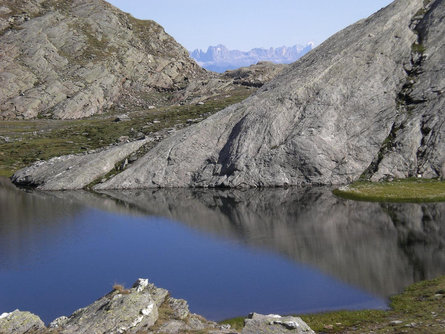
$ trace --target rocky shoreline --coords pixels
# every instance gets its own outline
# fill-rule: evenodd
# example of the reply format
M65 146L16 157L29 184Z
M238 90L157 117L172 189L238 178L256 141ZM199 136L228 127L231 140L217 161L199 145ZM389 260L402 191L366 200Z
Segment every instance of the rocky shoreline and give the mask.
M113 290L90 305L77 310L69 317L63 316L56 319L50 323L48 328L37 315L17 310L0 315L0 334L59 333L193 333L197 332L201 333L226 334L282 333L314 333L304 321L297 317L282 317L278 315L263 315L251 313L245 321L245 325L241 332L231 329L230 325L209 321L199 315L191 313L185 300L172 298L167 290L158 288L145 279L138 279L130 289L126 289L120 285L113 286Z

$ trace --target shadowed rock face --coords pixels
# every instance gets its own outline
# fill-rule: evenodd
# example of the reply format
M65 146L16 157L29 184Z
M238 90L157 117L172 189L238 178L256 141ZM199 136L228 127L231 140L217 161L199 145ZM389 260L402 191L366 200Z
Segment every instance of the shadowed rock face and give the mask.
M383 297L398 293L406 286L418 280L436 277L445 271L445 256L443 252L445 245L445 204L386 204L350 201L337 198L326 188L313 188L308 190L284 189L273 189L238 191L189 190L185 189L161 190L108 191L104 193L122 204L147 214L167 217L177 220L194 228L227 238L236 239L255 247L270 249L298 262L307 264L341 280Z
M407 69L408 77L399 95L400 112L393 125L388 146L382 149L383 157L378 163L372 179L377 180L390 176L401 178L419 174L427 178L439 176L445 178L445 101L444 97L445 87L444 69L445 59L445 1L435 1L422 20L416 15L417 21L416 30L418 34L418 43L412 56L411 63Z
M287 70L253 96L241 103L230 107L162 142L130 168L95 189L119 189L161 187L246 187L312 184L341 184L355 180L364 173L376 180L391 177L404 177L421 173L428 177L439 176L445 160L443 97L443 84L444 6L443 1L432 1L425 9L423 0L396 0L386 8L338 33L295 63Z
M205 72L188 56L188 52L171 37L155 22L138 20L110 5L102 0L39 0L15 1L7 0L0 3L0 77L2 83L0 89L0 119L19 118L27 119L39 116L65 119L86 117L108 110L113 104L120 103L125 104L130 100L138 99L142 103L154 103L146 99L152 91L174 91L185 85L189 79L203 76Z

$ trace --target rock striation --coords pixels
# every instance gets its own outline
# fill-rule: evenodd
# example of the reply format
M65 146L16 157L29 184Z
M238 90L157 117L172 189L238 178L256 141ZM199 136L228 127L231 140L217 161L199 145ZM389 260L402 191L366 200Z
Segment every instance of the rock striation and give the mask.
M175 91L185 86L190 79L206 76L204 71L189 56L187 51L153 21L141 21L121 11L102 0L77 0L73 1L39 0L15 1L7 0L0 3L0 98L0 119L27 119L39 117L69 119L86 117L106 111L116 105L126 105L135 100L148 105L154 103L151 94Z
M130 290L116 284L112 291L85 308L81 308L68 317L64 316L58 318L51 322L48 329L39 317L28 312L15 311L11 313L3 313L0 317L0 333L16 334L35 333L61 333L65 334L90 333L189 333L196 332L214 334L237 334L238 332L230 329L230 325L220 325L190 312L186 300L171 298L167 290L158 288L145 279L138 279ZM264 316L253 313L246 322L246 326L241 333L269 333L273 334L290 333L315 333L301 319L296 317ZM268 322L272 319L273 323Z
M178 133L162 142L131 167L107 182L98 185L97 189L116 189L158 187L252 187L312 184L344 184L365 176L377 180L421 174L425 177L438 177L444 168L445 161L443 97L444 25L444 1L397 0L385 8L336 34L295 63L254 95L239 104L229 107L198 124Z

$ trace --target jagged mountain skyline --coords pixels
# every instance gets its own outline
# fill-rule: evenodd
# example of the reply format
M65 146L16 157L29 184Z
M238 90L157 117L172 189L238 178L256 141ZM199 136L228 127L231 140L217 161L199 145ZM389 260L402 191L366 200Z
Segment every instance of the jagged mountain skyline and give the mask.
M248 51L233 50L229 49L223 44L219 44L215 46L209 46L206 51L201 49L197 49L190 51L190 55L199 65L208 70L216 72L223 72L227 70L231 70L250 65L255 64L261 61L270 61L270 62L287 64L292 63L311 50L315 47L315 42L309 42L305 44L297 44L289 47L287 46L264 48L254 48Z

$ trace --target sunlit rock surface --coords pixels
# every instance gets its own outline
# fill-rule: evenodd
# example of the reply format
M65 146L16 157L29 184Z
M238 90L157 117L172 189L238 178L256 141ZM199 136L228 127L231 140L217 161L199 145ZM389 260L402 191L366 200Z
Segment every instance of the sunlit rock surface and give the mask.
M69 119L86 117L106 111L117 105L146 107L157 102L155 96L160 92L177 90L186 85L190 79L206 76L204 71L189 57L187 50L180 45L155 22L138 20L123 12L102 0L79 0L73 1L45 0L30 0L28 1L2 1L0 15L0 119L27 119L39 117Z
M227 108L196 125L180 132L162 142L130 168L95 189L119 189L161 187L252 187L312 184L343 184L358 179L362 174L375 180L421 174L426 177L439 176L445 162L443 96L443 49L445 34L444 1L432 1L425 8L423 0L398 0L368 18L346 28L303 57L257 93L241 103Z

